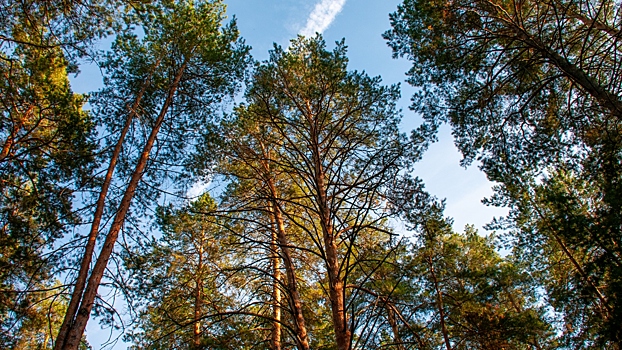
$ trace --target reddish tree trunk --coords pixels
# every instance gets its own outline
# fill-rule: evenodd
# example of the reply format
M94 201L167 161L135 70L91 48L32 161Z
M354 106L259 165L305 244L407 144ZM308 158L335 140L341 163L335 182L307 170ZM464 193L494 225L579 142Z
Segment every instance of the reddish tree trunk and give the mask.
M290 244L285 232L284 222L280 208L273 196L273 202L271 206L271 210L276 224L278 241L280 249L282 253L286 273L288 290L291 301L292 311L294 315L295 327L297 334L299 348L303 350L309 350L309 345L305 319L302 312L302 304L297 286L297 279L295 273L295 269L289 248ZM269 180L269 184L274 196L275 190L273 183Z
M186 66L185 62L178 71L170 88L164 104L147 140L132 176L120 203L118 210L92 272L90 276L74 321L67 333L64 344L60 345L63 350L77 350L79 345L91 312L97 292L99 286L103 277L104 272L123 224L139 182L141 179L149 157L149 155L164 119L173 100L176 91Z
M146 81L138 95L132 107L113 151L97 202L93 220L91 226L81 263L76 282L65 316L57 337L55 346L55 350L61 350L67 335L76 314L86 283L88 277L88 273L98 234L108 191L122 147L126 135L132 123L132 121L136 113L135 112L139 105L149 80Z
M339 350L350 350L351 334L348 325L347 314L345 308L345 289L344 283L340 276L340 267L335 235L331 219L331 215L326 193L325 176L318 152L315 160L316 172L315 180L317 188L317 196L320 220L323 236L329 286L329 297L331 305L333 322L337 346ZM319 150L319 146L315 149Z
M195 349L200 349L201 341L201 310L203 302L203 277L202 273L203 267L203 247L204 241L202 236L201 239L198 249L199 254L198 259L197 270L195 282L196 286L195 292L194 309L193 342Z

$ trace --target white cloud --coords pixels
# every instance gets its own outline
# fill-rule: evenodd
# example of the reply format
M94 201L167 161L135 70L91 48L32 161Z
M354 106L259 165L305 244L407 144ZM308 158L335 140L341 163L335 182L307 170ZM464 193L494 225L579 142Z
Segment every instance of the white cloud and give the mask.
M198 180L188 189L186 195L188 198L195 199L207 191L211 183L211 181L206 181Z
M306 25L299 33L307 37L314 36L316 32L323 33L330 25L334 20L337 15L342 9L346 2L346 0L320 0L315 7L309 16Z

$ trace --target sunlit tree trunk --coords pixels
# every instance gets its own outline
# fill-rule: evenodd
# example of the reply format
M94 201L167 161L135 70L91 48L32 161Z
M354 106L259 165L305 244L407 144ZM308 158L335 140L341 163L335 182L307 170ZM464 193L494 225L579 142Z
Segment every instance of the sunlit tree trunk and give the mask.
M280 208L273 198L273 202L270 206L276 225L278 242L279 247L282 253L284 263L286 272L287 287L291 302L290 302L294 318L298 346L303 350L309 350L309 345L306 324L302 311L302 304L298 289L295 268L291 255L290 248L290 243L285 232L284 220ZM276 190L273 183L269 180L269 185L274 194Z
M313 147L315 174L315 181L320 220L322 230L326 260L329 288L329 297L331 305L333 323L338 350L350 350L351 334L348 324L347 314L345 308L345 292L344 283L340 275L340 266L335 236L332 221L332 217L326 193L325 175L322 163L317 132L313 126L310 134L313 141Z
M162 107L149 136L127 187L121 201L115 217L98 258L89 278L87 285L74 321L61 348L68 350L77 350L79 345L92 309L98 289L108 262L121 229L123 226L129 207L147 164L151 150L166 115L173 100L183 74L187 63L185 61L178 70L168 92L167 97Z
M59 350L63 348L65 340L75 318L86 283L90 266L92 259L102 217L108 192L120 153L126 136L135 117L145 91L150 84L151 78L153 74L159 65L160 59L154 65L150 75L145 81L134 102L130 108L125 124L120 134L110 159L108 167L98 198L93 219L84 252L82 258L80 267L72 295L64 318L56 340L55 350Z
M202 272L204 267L203 266L203 251L204 238L202 235L198 249L198 254L197 273L195 277L195 281L196 287L194 301L194 312L193 339L193 343L196 349L200 349L201 341L201 322L203 298L203 276Z
M274 282L273 283L273 318L274 316L272 335L272 350L281 350L282 324L282 315L281 304L282 300L281 289L281 273L280 269L281 267L280 258L278 252L278 239L276 231L274 229L272 233L271 252L271 258Z
M403 346L401 338L399 334L399 330L397 322L396 315L395 311L392 305L387 301L386 302L386 308L388 315L388 321L393 333L393 340L398 350L404 350L404 346Z

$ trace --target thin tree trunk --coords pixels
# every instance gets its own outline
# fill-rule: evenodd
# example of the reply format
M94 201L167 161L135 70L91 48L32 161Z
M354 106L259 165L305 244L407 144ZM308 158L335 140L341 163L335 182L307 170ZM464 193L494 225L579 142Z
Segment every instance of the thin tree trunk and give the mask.
M428 256L427 258L430 269L430 273L434 283L435 289L437 296L437 305L439 313L440 319L441 328L443 336L447 350L452 350L451 344L450 342L448 333L445 322L444 306L443 302L442 293L439 288L438 281L432 262L431 256Z
M613 311L610 306L607 300L593 280L585 271L561 238L558 234L556 229L547 221L547 217L541 212L537 203L533 200L530 201L540 219L544 221L548 227L555 241L560 247L566 256L571 262L574 267L579 274L588 284L594 291L601 305L601 311L605 319L608 319Z
M193 343L196 350L200 349L201 341L201 316L202 300L203 282L202 278L203 262L203 237L201 237L200 244L198 248L199 255L198 260L197 270L195 283L196 285L194 305L194 312Z
M193 342L196 350L200 348L201 340L201 318L202 296L202 290L203 286L201 278L197 278L196 283L195 298L194 313Z
M11 153L13 147L18 134L23 125L25 120L27 120L29 115L31 115L34 108L31 104L28 109L24 112L24 116L17 119L17 121L13 121L13 127L10 134L7 137L0 153L0 161L4 161ZM20 114L18 109L13 101L13 105L16 114Z
M348 284L350 285L346 285L346 288L354 288L369 294L377 298L382 298L386 309L391 310L394 320L396 315L404 325L415 337L421 349L427 348L426 344L423 341L419 335L406 319L402 316L400 312L395 306L388 298L380 296L375 292L367 288L352 284ZM390 324L392 322L389 320ZM397 323L395 326L397 327Z
M600 21L596 18L589 18L581 13L581 11L576 5L571 3L567 5L562 4L561 1L554 1L554 6L558 7L557 11L561 10L566 12L567 16L570 18L577 19L585 25L590 28L594 28L598 30L606 33L615 38L620 38L620 30Z
M580 13L571 11L569 14L569 18L574 18L579 20L587 26L592 27L599 30L607 33L615 38L619 38L621 34L619 30L615 28L603 23L593 19L588 18Z
M401 338L399 335L399 330L396 318L395 311L392 306L388 300L385 300L386 308L388 315L388 321L392 329L394 342L398 350L404 350L404 346L403 346Z
M276 190L273 183L269 180L269 185L273 194L272 202L270 207L276 224L279 247L282 253L285 268L286 272L288 292L291 302L292 311L294 315L295 326L297 334L299 348L303 350L309 350L308 333L307 334L306 323L302 311L302 304L297 286L297 279L295 273L295 269L289 247L290 245L285 232L284 221L280 208L276 202L274 195Z
M42 344L42 349L48 349L48 347L50 340L50 333L46 329L44 340Z
M338 250L335 242L337 238L334 234L334 230L331 219L331 214L326 191L325 174L322 162L321 151L318 132L315 124L317 120L313 116L312 109L307 101L307 120L310 125L310 134L312 158L314 169L314 178L319 218L323 236L325 257L329 286L329 297L331 305L333 324L337 346L337 350L349 350L351 342L351 333L348 326L348 321L345 306L345 286L343 281L340 276L340 267L339 263Z
M88 273L94 250L105 205L107 195L121 150L123 143L142 100L145 91L150 84L152 76L159 65L160 59L155 64L148 78L146 79L133 104L129 111L128 117L113 151L100 193L96 204L96 208L90 231L74 289L66 312L55 343L54 350L61 350L75 317L87 281Z
M83 333L89 318L99 286L109 259L111 255L119 233L124 223L125 218L138 185L148 161L149 155L164 119L172 102L182 76L185 70L187 64L185 61L178 71L170 88L166 99L142 152L120 204L118 210L92 272L90 277L73 324L70 329L64 345L61 349L68 350L77 350Z
M274 316L272 335L272 350L281 350L281 346L282 328L281 324L282 320L281 300L282 298L280 286L281 282L280 261L278 251L278 239L276 230L273 230L272 234L271 251L271 257L274 281L273 284L273 318Z
M559 245L562 249L565 254L570 260L573 265L577 271L586 281L594 291L602 306L606 309L603 313L606 319L610 317L610 313L613 311L609 305L606 298L600 291L592 279L585 271L574 257L572 253L558 235L552 230L552 234L555 240Z
M350 350L351 333L348 327L348 323L345 308L344 284L339 275L339 266L337 252L337 248L332 238L332 226L328 226L329 230L324 235L324 240L327 264L327 269L329 280L329 294L332 310L332 315L337 345L339 350Z
M512 294L506 287L502 287L502 288L504 292L507 296L510 302L510 303L517 313L522 313L523 311L522 307L517 303L516 303L515 299ZM536 349L537 350L542 350L541 345L540 345L537 337L533 335L533 344L530 345L533 345Z
M324 178L324 173L319 158L316 161L316 182L318 193L318 205L320 212L320 223L322 228L325 252L329 285L329 296L331 304L333 323L338 350L349 350L351 341L351 333L348 326L348 322L345 307L345 292L344 283L340 276L340 270L337 246L336 246L333 226L331 220L330 210L328 203Z

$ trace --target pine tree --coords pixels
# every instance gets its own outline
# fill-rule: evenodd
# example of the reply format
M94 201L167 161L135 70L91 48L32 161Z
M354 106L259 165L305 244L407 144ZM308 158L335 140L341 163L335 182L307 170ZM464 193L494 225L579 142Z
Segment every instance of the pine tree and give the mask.
M142 15L142 24L145 35L141 40L131 32L119 36L105 65L107 69L107 86L97 96L101 107L96 111L101 121L113 134L112 149L106 160L108 167L95 208L94 218L65 320L56 341L56 349L76 349L90 315L101 280L136 193L142 193L143 200L157 197L158 193L153 191L172 169L161 169L160 164L182 164L188 153L184 151L193 144L193 139L210 120L212 104L233 93L245 68L247 48L239 42L235 24L221 28L224 8L220 2L173 2L165 1L149 7ZM108 193L117 164L121 165L120 174L130 178L121 179L122 194L94 267L89 271L104 210L111 202ZM129 149L143 149L139 154L121 154L124 145ZM146 179L153 180L145 189L153 189L145 193L139 184ZM132 127L138 128L129 138L125 138ZM137 132L143 127L146 133Z

